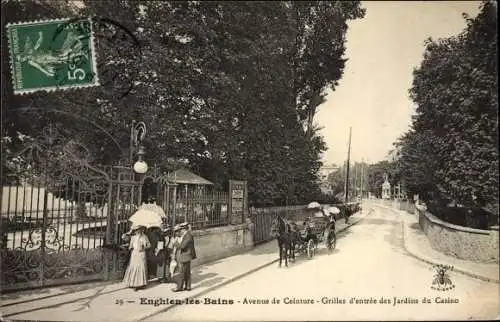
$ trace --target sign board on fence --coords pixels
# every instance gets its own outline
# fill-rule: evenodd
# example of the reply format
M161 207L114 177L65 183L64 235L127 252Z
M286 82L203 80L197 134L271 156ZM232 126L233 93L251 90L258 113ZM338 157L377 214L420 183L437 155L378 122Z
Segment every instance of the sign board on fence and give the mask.
M232 211L233 213L242 212L243 210L243 199L233 199L232 202Z
M238 198L243 199L244 197L244 190L242 189L235 189L234 191L233 189L232 197L234 198Z
M247 181L240 181L230 180L229 185L230 221L231 224L240 224L244 222L246 214L247 200L247 194L248 196L247 187Z

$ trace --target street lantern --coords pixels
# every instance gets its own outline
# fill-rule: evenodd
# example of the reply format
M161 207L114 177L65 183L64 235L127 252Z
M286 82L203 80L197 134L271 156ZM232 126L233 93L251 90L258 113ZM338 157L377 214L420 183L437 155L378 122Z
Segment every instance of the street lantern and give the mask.
M144 122L137 122L133 119L132 124L130 138L130 157L131 163L133 158L133 150L137 147L137 152L138 160L134 163L133 168L134 171L139 174L145 174L148 170L148 164L144 161L144 157L146 153L145 148L142 143L146 134L146 126Z
M138 161L136 161L133 167L135 172L139 174L143 174L147 172L148 171L148 167L147 163L144 160L145 153L145 149L143 145L139 146L137 154L138 158Z

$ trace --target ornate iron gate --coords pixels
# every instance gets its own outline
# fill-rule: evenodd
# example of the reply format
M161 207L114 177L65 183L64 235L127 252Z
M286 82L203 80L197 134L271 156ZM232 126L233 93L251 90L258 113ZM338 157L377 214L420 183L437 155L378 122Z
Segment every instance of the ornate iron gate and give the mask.
M86 281L118 279L122 278L129 256L128 250L121 248L122 236L129 228L128 219L141 203L144 183L149 179L156 185L157 202L168 213L169 209L175 208L173 190L164 175L155 176L156 171L152 170L152 174L140 177L129 167L115 166L101 170L87 164L83 164L72 171L66 169L60 177L46 176L40 178L32 176L30 180L16 186L3 187L2 192L1 248L2 262L2 291L9 291Z
M129 230L128 218L136 211L140 203L140 198L141 182L135 179L135 175L130 167L115 166L109 168L110 178L111 178L110 197L109 202L110 212L107 218L107 222L104 240L104 249L107 266L104 279L118 279L122 277L129 257L129 252L125 249L119 247L123 244L121 235Z
M171 186L175 186L168 182L166 174L158 174L158 170L155 166L147 175L138 175L129 167L114 166L110 168L111 186L110 213L107 224L105 249L108 266L105 279L118 279L122 278L130 255L129 250L119 247L124 243L121 236L128 231L130 227L128 219L138 208L144 200L144 186L148 184L154 186L153 191L148 191L149 194L155 194L156 203L164 209L168 219L169 208L175 207L175 195Z
M42 131L41 138L33 139L18 153L24 156L15 162L21 162L20 182L7 186L2 179L0 230L0 249L2 261L1 292L95 280L122 279L129 255L128 250L121 247L123 233L129 230L128 218L136 211L142 201L144 185L149 181L156 186L156 201L164 210L171 226L175 224L176 204L176 184L169 182L167 173L160 173L155 166L145 175L136 174L130 166L97 166L91 162L89 150L75 140L60 134L52 125ZM211 205L222 200L209 200Z
M111 180L106 172L89 164L87 149L73 140L65 140L53 133L49 136L44 133L47 140L33 141L20 152L27 154L23 159L28 165L17 185L9 186L2 185L1 208L1 240L0 249L2 257L2 291L14 290L100 279L104 278L107 264L104 257L103 246L103 231L106 227L111 189Z

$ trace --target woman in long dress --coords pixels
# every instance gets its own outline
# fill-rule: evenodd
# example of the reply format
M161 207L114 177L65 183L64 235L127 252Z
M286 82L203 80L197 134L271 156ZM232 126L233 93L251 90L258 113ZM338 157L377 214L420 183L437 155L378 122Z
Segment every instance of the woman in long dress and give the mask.
M145 233L146 229L144 226L139 226L131 238L129 248L131 251L131 255L129 263L124 276L124 282L128 287L133 288L137 291L138 289L147 285L147 271L146 250L150 247L150 243Z

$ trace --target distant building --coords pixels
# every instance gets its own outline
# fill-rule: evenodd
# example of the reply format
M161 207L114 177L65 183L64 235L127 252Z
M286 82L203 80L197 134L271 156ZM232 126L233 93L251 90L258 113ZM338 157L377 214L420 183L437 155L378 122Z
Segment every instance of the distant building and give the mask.
M384 174L384 181L382 185L382 199L390 199L391 197L391 185L388 180L388 175L386 174Z

